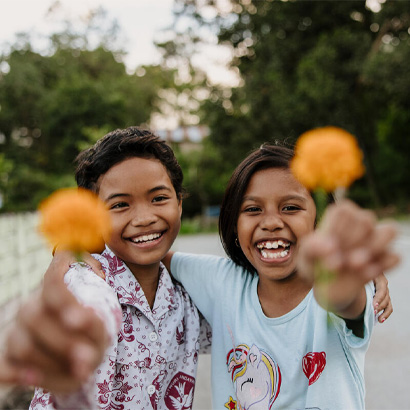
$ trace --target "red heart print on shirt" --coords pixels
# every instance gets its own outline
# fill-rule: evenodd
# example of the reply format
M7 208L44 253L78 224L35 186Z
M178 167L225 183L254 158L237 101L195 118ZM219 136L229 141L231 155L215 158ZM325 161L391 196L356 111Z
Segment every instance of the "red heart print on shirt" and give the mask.
M326 363L326 352L310 352L305 355L302 360L302 368L304 373L309 381L309 385L311 385L317 381L322 373L325 367Z

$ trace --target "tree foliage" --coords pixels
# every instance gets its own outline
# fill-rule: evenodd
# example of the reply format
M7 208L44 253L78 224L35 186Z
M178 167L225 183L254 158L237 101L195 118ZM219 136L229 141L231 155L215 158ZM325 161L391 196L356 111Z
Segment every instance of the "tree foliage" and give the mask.
M7 174L7 182L0 187L4 198L3 211L35 209L39 201L52 191L64 185L74 185L72 162L79 151L112 129L147 124L153 111L158 109L158 90L172 86L172 73L157 66L140 67L136 74L129 74L120 58L121 50L111 48L116 29L109 30L106 22L99 34L94 22L104 16L97 12L82 32L75 32L69 25L63 32L53 34L50 38L50 46L46 54L34 50L29 36L21 36L7 53L0 55L0 145L0 155L5 155L10 166L0 168L0 174ZM93 32L94 46L89 37ZM106 38L106 31L112 35Z
M321 1L241 0L237 1L199 0L176 0L177 17L190 20L193 27L209 27L210 32L216 33L220 45L229 46L233 51L232 67L241 75L241 85L228 89L218 86L212 88L208 99L202 106L202 119L211 129L210 142L224 163L217 161L207 170L211 180L228 174L250 150L266 141L283 140L293 142L305 131L318 126L332 125L343 127L356 136L365 155L366 177L354 186L350 194L363 205L408 204L410 197L410 174L404 170L410 159L409 77L407 71L410 61L410 3L387 0L380 4L381 9L377 11L368 8L365 1ZM192 49L192 43L198 45L198 38L191 39L182 31L174 40L180 53Z

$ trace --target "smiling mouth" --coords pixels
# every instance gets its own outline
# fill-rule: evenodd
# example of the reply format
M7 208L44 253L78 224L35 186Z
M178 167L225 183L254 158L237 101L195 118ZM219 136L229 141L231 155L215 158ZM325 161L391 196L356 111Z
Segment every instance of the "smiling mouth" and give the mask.
M290 242L282 239L283 240L265 241L259 242L256 246L264 259L275 259L282 258L286 257L289 253L291 244Z
M138 244L145 244L153 242L157 240L162 237L165 231L163 232L159 232L146 235L142 235L130 238L128 239L132 242Z

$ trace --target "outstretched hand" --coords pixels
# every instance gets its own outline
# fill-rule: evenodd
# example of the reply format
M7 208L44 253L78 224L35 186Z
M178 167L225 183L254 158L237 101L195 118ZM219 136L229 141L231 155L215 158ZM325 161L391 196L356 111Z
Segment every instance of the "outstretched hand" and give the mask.
M62 277L57 275L49 275L42 291L35 294L29 300L20 310L8 334L3 355L0 358L0 383L40 386L57 393L77 390L88 378L101 361L108 342L108 337L104 324L93 310L81 305L66 287Z
M326 212L320 227L302 240L299 256L298 272L305 278L313 283L316 298L321 305L348 319L354 318L360 315L364 308L366 299L364 285L368 282L377 278L384 272L395 266L400 261L399 256L389 248L396 235L396 227L392 224L378 223L372 212L360 208L351 201L345 200L338 204L330 206Z

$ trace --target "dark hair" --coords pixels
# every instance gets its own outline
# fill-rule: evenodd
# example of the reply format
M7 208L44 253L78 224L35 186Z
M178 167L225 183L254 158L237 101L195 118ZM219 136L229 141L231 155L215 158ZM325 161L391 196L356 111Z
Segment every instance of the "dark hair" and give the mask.
M265 143L259 148L250 153L237 167L234 171L229 181L223 197L220 213L219 222L219 234L226 253L236 264L243 267L250 272L256 273L255 269L245 256L241 248L236 245L237 237L237 222L242 201L244 195L252 176L258 171L271 168L280 168L289 169L291 159L293 158L294 152L292 148L281 145L272 145Z
M129 158L135 157L159 160L166 169L175 190L178 198L181 199L184 193L182 185L183 175L181 168L171 148L162 140L151 132L135 126L124 129L117 129L107 134L99 140L91 147L81 152L76 159L77 167L75 175L78 186L98 193L98 180L100 176L104 174L115 165Z

